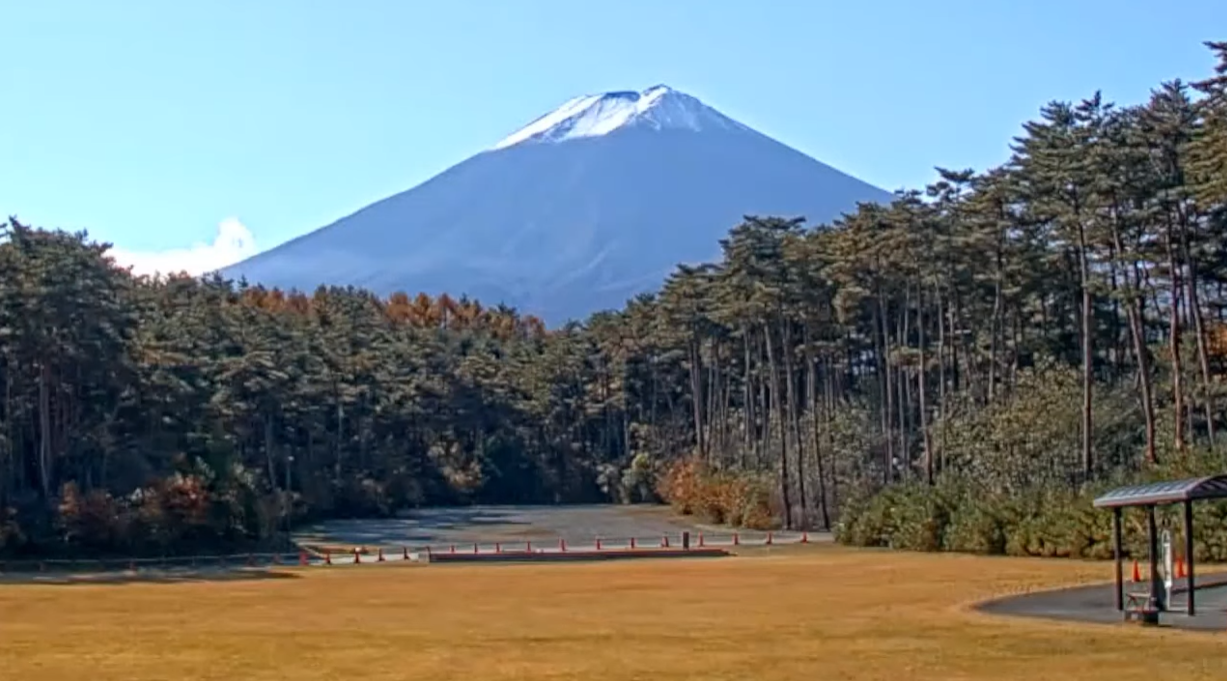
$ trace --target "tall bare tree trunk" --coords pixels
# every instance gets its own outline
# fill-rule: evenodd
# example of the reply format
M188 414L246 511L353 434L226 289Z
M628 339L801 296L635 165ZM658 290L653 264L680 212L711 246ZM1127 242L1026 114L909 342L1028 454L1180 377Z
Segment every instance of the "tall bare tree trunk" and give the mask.
M1085 226L1079 220L1078 227L1078 255L1080 271L1081 301L1081 321L1082 373L1083 391L1081 429L1082 465L1085 480L1090 480L1093 475L1095 463L1093 448L1093 400L1094 378L1093 355L1093 315L1092 298Z
M839 491L839 478L838 453L835 447L834 419L836 381L835 364L832 357L826 363L826 371L824 377L823 421L827 445L826 449L830 454L830 484L830 494L834 507L838 509L840 500Z
M823 451L821 445L821 432L818 413L820 403L817 393L817 377L818 365L812 345L811 324L807 321L803 328L803 342L805 350L806 372L806 395L810 420L811 436L817 471L817 499L823 528L829 530L831 526L829 507L826 490L826 475Z
M918 291L917 323L918 337L918 392L919 426L922 436L926 483L932 485L934 481L933 453L928 424L927 386L926 382L927 364L924 307L924 287L920 284Z
M800 420L798 412L792 339L791 324L783 315L783 310L778 310L782 331L784 368L786 375L786 396L787 404L786 415L790 424L784 434L792 433L793 437L793 449L796 458L798 494L801 528L806 529L809 524L809 513L805 482L806 470L804 459L804 448L801 443Z
M1145 340L1145 333L1140 308L1141 288L1140 273L1135 263L1131 275L1128 271L1124 274L1126 298L1125 305L1128 324L1133 343L1133 351L1137 365L1137 381L1144 413L1146 436L1146 457L1149 462L1156 462L1156 431L1153 394L1149 358ZM1125 259L1118 223L1113 219L1112 226L1112 238L1120 258ZM1117 267L1115 259L1111 268L1115 271Z
M892 419L894 402L891 378L890 362L888 358L890 347L884 299L880 287L877 293L879 343L877 358L881 374L880 379L883 403L882 414L882 434L885 444L883 467L883 482L889 484L893 478L894 446L893 424Z
M745 447L751 454L754 460L758 462L758 444L755 407L754 388L752 377L752 368L751 345L752 339L750 329L743 324L741 330L744 352L744 377L743 381L744 401L744 429ZM743 468L749 468L744 451L742 457Z
M770 421L772 415L778 414L781 420L781 426L786 417L780 408L779 389L779 368L775 354L774 345L770 331L771 323L767 320L763 326L764 339L769 363L771 407L767 420ZM787 441L788 435L786 427L781 427L779 468L781 480L781 492L785 529L791 529L793 525Z
M706 460L707 456L706 441L704 437L703 414L703 394L701 356L697 334L692 334L687 343L688 356L690 364L691 397L697 452L702 459Z
M1216 446L1215 437L1215 414L1206 333L1199 295L1196 262L1192 259L1188 242L1187 219L1182 210L1179 233L1182 257L1186 264L1187 270L1186 284L1188 295L1189 311L1197 338L1197 354L1202 386L1202 398L1206 421L1207 435L1212 448Z
M1169 222L1166 237L1166 252L1171 280L1171 292L1169 330L1169 350L1171 358L1174 428L1173 438L1175 451L1182 451L1185 447L1185 419L1182 352L1181 345L1181 316L1180 312L1183 287L1181 281L1180 271L1177 265L1173 240L1172 227ZM1153 445L1148 445L1148 453L1153 463Z
M40 488L44 501L51 500L51 473L52 439L51 394L51 376L50 367L45 363L40 363L38 387L39 435L38 465Z

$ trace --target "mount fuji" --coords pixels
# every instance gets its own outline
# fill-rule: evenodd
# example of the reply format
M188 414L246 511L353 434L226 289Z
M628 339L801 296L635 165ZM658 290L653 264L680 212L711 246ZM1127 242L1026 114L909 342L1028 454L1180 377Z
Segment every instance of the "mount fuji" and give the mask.
M718 259L720 239L746 215L804 217L811 223L827 222L865 202L889 202L891 194L830 167L729 118L695 98L663 85L640 92L616 92L576 97L495 144L413 188L370 205L357 212L220 271L227 278L310 292L320 285L357 285L384 296L393 292L464 295L491 306L503 302L554 325L620 306L636 294L656 289L677 264Z

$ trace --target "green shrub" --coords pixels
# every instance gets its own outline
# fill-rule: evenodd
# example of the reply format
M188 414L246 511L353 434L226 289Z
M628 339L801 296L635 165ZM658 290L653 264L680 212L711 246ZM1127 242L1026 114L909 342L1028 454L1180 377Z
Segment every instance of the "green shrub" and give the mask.
M1092 507L1093 493L1033 488L1008 495L992 494L946 480L932 487L915 483L892 485L874 494L850 499L836 531L837 540L847 545L929 551L945 551L1030 557L1064 557L1103 560L1113 558L1112 513ZM1202 502L1194 505L1194 545L1196 561L1227 561L1227 502ZM1122 527L1123 556L1144 560L1148 552L1147 519L1143 509L1124 509ZM1181 506L1158 509L1159 529L1169 528L1177 555L1183 552L1183 523Z
M1081 378L1072 369L1040 366L1022 372L1012 392L997 395L987 407L953 402L935 427L944 467L934 486L907 481L876 488L859 487L841 508L836 538L843 544L1023 556L1110 559L1113 554L1112 512L1093 507L1093 498L1107 490L1124 485L1220 474L1227 470L1227 452L1194 447L1175 450L1169 412L1160 414L1158 465L1148 464L1142 454L1136 398L1126 386L1098 386L1095 405L1093 443L1099 465L1090 484L1085 483L1080 454ZM1195 503L1194 553L1197 560L1227 561L1227 502ZM1123 512L1122 547L1125 557L1146 558L1148 551L1146 511L1128 508ZM1158 509L1159 526L1170 529L1179 554L1183 547L1181 507Z
M1004 554L1006 541L1001 519L990 510L967 499L960 499L951 512L942 547L946 551L983 554Z
M848 545L871 547L883 547L891 545L894 531L893 518L893 497L898 492L893 488L888 488L880 493L873 494L863 490L848 499L835 529L835 540Z
M895 497L893 509L894 519L892 525L893 529L890 544L893 548L920 551L939 551L943 544L943 538L949 519L951 506L950 501L942 488L933 488L916 483L911 483L899 486L900 493Z

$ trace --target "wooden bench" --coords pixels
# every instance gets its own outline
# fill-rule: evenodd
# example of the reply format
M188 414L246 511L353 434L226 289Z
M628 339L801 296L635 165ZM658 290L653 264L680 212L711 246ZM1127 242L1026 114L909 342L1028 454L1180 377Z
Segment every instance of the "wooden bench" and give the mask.
M1126 592L1126 603L1125 608L1128 610L1143 608L1149 603L1151 596L1150 592Z
M1151 592L1128 592L1126 596L1126 603L1124 611L1126 621L1136 620L1144 624L1155 625L1159 624L1159 609L1151 604Z

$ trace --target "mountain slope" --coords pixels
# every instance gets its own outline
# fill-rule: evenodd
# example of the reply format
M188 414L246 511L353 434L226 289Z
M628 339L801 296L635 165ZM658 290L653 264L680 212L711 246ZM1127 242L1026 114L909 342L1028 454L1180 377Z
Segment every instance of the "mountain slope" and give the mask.
M321 283L364 286L384 295L395 291L464 294L490 304L504 302L554 324L620 305L636 293L656 288L677 263L710 260L719 253L718 240L746 214L804 216L812 222L826 221L854 208L857 201L889 201L890 194L829 167L721 115L693 98L661 86L639 93L615 93L574 99L485 151L462 162L414 188L371 205L343 219L223 270L225 276L288 288L313 289Z

